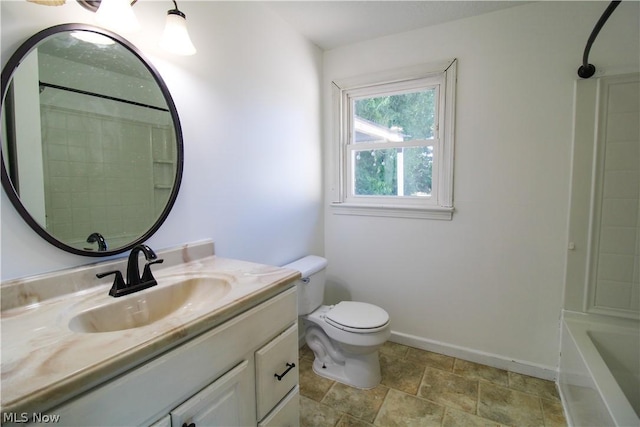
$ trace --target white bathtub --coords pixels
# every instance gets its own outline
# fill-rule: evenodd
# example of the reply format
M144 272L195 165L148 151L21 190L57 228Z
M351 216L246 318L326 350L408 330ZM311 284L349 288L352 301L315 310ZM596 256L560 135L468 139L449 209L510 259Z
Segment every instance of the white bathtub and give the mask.
M636 427L640 426L640 332L638 321L611 318L607 316L602 316L570 312L565 311L563 317L559 386L569 425L574 426L613 426Z

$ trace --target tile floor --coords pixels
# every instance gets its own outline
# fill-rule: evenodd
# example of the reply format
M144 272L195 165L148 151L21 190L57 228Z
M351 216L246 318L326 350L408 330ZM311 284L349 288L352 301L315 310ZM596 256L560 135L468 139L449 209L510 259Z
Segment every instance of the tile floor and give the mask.
M316 375L312 370L313 352L305 345L300 351L301 427L334 426L338 427L389 426L443 427L504 426L530 426L553 427L567 425L556 388L553 382L522 375L394 343L388 341L380 350L382 383L372 390L359 390Z

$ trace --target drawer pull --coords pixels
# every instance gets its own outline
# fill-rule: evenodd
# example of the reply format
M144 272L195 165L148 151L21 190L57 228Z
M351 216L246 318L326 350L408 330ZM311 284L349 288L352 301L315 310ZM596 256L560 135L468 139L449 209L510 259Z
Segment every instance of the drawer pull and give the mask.
M281 381L284 376L293 368L296 366L295 363L286 363L287 368L281 375L275 374L273 375L279 380L277 381Z

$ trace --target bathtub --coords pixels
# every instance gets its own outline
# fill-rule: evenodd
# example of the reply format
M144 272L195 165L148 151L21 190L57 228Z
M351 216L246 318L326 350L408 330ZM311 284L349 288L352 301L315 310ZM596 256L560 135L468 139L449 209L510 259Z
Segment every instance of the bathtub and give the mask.
M563 315L560 365L558 383L568 422L570 426L621 426L640 427L640 331L638 321L613 318L606 316L569 312L565 311Z

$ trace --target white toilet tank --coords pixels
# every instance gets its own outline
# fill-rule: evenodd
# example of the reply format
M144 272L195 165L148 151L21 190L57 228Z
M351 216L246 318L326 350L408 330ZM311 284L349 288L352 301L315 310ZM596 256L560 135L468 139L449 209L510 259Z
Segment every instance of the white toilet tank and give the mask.
M327 261L324 257L309 255L284 266L286 268L301 271L302 279L297 281L298 309L298 315L305 315L311 313L322 304L324 297L325 281Z

